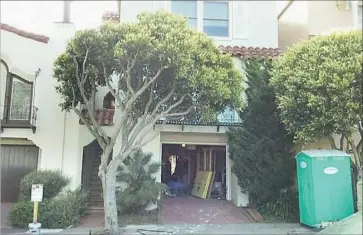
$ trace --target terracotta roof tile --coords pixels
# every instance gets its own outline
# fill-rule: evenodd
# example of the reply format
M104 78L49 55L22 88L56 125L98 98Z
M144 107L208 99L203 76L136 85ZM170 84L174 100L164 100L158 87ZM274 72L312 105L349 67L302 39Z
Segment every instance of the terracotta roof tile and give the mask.
M95 117L98 124L102 126L109 126L113 125L113 119L115 110L113 109L98 109L97 111L96 109L96 113ZM87 122L91 123L91 121L89 117L89 114L86 109L82 110L82 114L85 118ZM83 125L84 123L80 120L79 119L79 123Z
M113 11L105 11L107 12L103 13L102 18L103 21L108 21L115 22L119 23L120 22L120 18L118 13Z
M219 46L218 48L224 53L228 53L234 56L240 57L242 59L252 58L263 59L273 59L281 55L282 51L278 48L269 48L261 47L263 48L257 47L248 47L248 48L243 46L239 47L237 46L231 47L233 46Z
M36 41L44 43L48 43L49 39L49 37L39 34L37 34L25 31L9 25L2 23L0 23L0 29L2 30L16 34L22 37L28 38Z

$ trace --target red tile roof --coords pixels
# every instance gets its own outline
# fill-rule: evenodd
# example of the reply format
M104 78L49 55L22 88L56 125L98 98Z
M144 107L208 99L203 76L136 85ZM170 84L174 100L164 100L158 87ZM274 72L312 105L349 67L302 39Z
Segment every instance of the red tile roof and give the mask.
M103 12L102 19L104 21L118 22L118 23L120 22L120 18L118 13L113 11L106 11L104 14Z
M2 23L0 23L0 29L6 31L16 34L22 37L28 38L36 41L44 43L48 43L49 39L49 37L42 35L29 32L25 31L9 25Z
M256 47L248 47L248 48L243 46L239 47L237 46L231 47L233 46L219 46L218 48L224 53L228 53L234 56L239 57L242 59L252 58L263 59L273 59L281 55L282 51L278 48L268 48L262 47L264 48Z
M113 109L99 109L95 111L96 113L95 118L98 124L102 126L109 126L113 125L113 119L115 110ZM91 125L91 121L88 113L86 109L82 110L82 115L85 117L86 121L90 123ZM79 123L83 125L84 123L80 120L79 119Z

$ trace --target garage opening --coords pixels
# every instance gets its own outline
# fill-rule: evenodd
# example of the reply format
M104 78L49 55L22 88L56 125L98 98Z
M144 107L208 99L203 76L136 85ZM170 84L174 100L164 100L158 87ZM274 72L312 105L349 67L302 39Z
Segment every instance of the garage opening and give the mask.
M249 222L251 221L243 209L236 206L230 201L226 200L227 191L226 168L226 146L210 145L169 144L162 144L162 159L163 165L162 170L161 181L169 186L169 188L175 187L170 193L162 199L160 222L164 224L227 224Z
M226 198L226 146L190 145L185 144L162 144L162 160L163 164L162 173L162 182L168 185L171 190L171 194L169 196L173 197L189 195L203 199L209 199L213 198L224 199Z
M20 182L22 177L28 173L36 170L38 165L38 158L39 148L34 145L18 145L2 144L1 147L0 158L1 156L1 202L8 202L12 203L17 201L19 197L19 188Z

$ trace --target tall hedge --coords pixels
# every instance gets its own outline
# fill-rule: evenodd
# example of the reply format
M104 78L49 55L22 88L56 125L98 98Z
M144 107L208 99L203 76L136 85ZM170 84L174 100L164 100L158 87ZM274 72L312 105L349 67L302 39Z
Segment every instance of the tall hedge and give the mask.
M275 101L275 95L272 89L269 85L271 66L271 61L251 59L246 62L247 88L246 92L247 100L247 105L241 114L242 122L243 122L241 127L231 129L228 133L229 139L230 156L234 163L232 170L237 177L239 185L245 193L248 192L250 199L250 206L258 208L276 198L283 192L287 191L294 184L295 162L291 151L293 143L292 137L288 135L279 117L279 113Z

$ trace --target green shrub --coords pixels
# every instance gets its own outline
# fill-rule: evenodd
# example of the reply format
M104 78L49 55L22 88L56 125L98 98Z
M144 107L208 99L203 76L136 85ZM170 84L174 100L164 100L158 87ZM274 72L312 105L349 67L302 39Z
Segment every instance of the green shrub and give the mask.
M259 211L263 214L270 215L274 217L282 220L286 222L299 222L299 212L298 207L299 209L298 200L298 194L296 191L288 190L281 190L280 194L277 196L269 200L268 202L263 205L259 207Z
M20 198L24 200L30 200L31 194L31 190L32 184L43 184L43 199L50 199L54 197L59 194L64 187L69 183L70 179L63 175L60 171L44 170L38 170L40 171L35 171L25 175L21 181L20 186Z
M38 222L40 222L44 228L65 228L79 223L81 217L86 214L87 210L87 195L79 189L68 192L56 198L52 199L46 199L39 203L39 211ZM9 215L9 219L12 226L20 228L26 228L28 224L32 222L33 216L33 203L28 200L22 200L14 204Z
M117 197L118 211L122 214L143 214L145 211L147 206L153 203L158 203L161 192L166 191L167 187L164 184L157 182L153 174L159 172L161 165L158 163L150 163L152 155L150 154L145 154L139 149L133 156L128 158L124 162L125 168L120 166L118 173L118 180L121 182L126 183L127 186L119 192L118 191Z
M269 87L271 67L271 61L252 59L248 59L245 64L245 68L248 88L246 89L247 105L241 113L242 126L228 129L228 140L230 156L234 163L231 171L236 175L239 185L243 192L249 194L249 207L256 208L270 202L273 198L277 197L282 189L291 187L293 185L296 172L296 164L291 151L293 147L293 137L287 133L284 125L279 117L280 113L275 101L276 97L272 87Z

